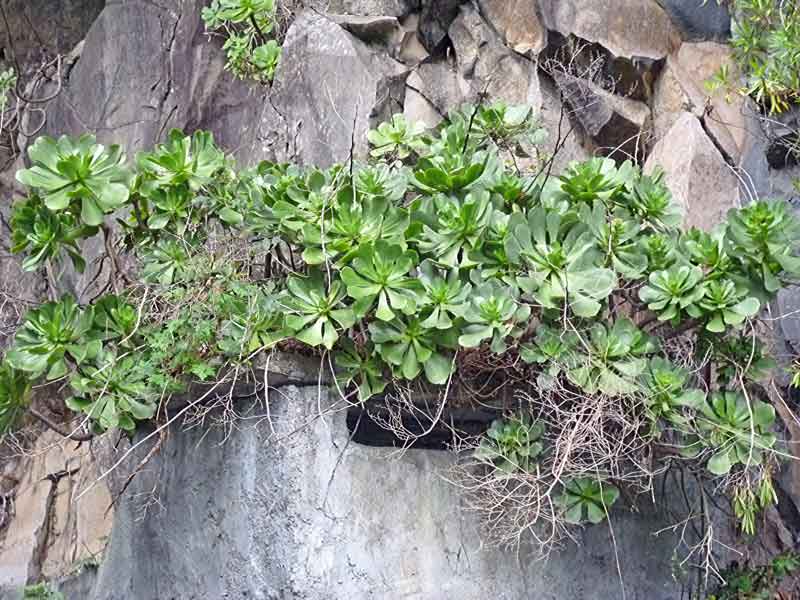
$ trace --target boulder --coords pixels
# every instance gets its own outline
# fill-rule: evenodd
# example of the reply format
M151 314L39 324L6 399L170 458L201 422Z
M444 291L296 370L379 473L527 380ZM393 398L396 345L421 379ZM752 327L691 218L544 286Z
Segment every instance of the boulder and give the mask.
M443 60L439 61L422 63L412 72L407 80L407 89L420 95L442 118L450 110L465 102L476 102L478 95L471 85L461 74L453 61ZM409 110L413 109L415 103L412 98ZM406 104L408 108L408 98Z
M552 157L552 163L551 174L556 175L562 174L571 162L579 162L587 160L592 157L595 149L590 138L586 138L578 124L573 122L569 110L561 100L560 94L552 82L547 79L543 78L541 82L542 102L542 110L541 114L542 126L547 130L548 134L542 149L545 155Z
M580 125L584 133L593 140L599 154L610 156L622 160L631 159L637 162L643 158L646 150L650 119L650 109L642 102L616 95L589 81L561 73L554 73L554 80L564 100L571 109L571 115Z
M402 17L419 8L420 0L312 0L304 4L319 11L351 15L370 16L385 16Z
M105 482L90 487L101 473L96 453L100 446L112 444L110 436L79 446L62 438L53 432L47 431L36 440L28 455L17 465L15 472L21 479L15 490L15 514L8 527L1 547L3 559L0 563L0 597L5 597L2 592L72 571L82 561L98 559L104 550L113 523L113 511L109 511L111 498ZM78 495L85 490L89 491L78 499Z
M689 111L702 120L709 135L730 162L737 165L741 162L747 134L761 134L748 117L751 101L736 92L723 89L710 93L705 85L721 67L726 66L730 70L732 80L736 80L737 68L732 58L732 52L728 46L712 42L684 43L678 51L669 56L661 77L656 83L653 104L655 140L661 139L684 111Z
M739 180L725 161L722 155L706 134L699 119L687 112L682 114L666 134L653 148L644 167L645 173L652 173L658 166L665 171L665 182L671 191L674 200L684 208L686 226L695 226L708 231L726 219L727 210L738 206Z
M407 120L411 122L423 122L428 128L433 128L441 122L444 116L428 98L422 90L426 89L425 82L422 78L419 73L415 71L410 74L406 81L405 99L403 113Z
M402 111L405 79L408 69L383 53L376 53L324 15L309 11L298 16L288 31L270 99L268 113L263 113L261 139L282 129L286 147L273 150L281 160L294 159L301 163L323 166L346 161L351 155L364 156L368 149L366 132L379 121L387 119L394 113ZM254 148L250 160L259 159L260 148ZM276 114L282 126L277 126L272 114Z
M479 600L490 596L502 600L584 598L615 600L621 597L620 579L612 574L619 565L627 596L652 600L673 600L681 588L672 578L668 563L678 537L666 531L656 537L651 532L671 525L675 519L657 512L643 496L635 511L616 506L611 515L618 563L614 560L607 524L576 531L576 545L570 542L543 563L525 545L514 551L482 546L475 515L458 510L462 492L445 479L457 459L449 452L367 446L351 441L344 410L333 411L334 394L317 388L317 370L310 370L305 383L283 388L270 397L269 419L263 407L244 408L251 417L227 433L222 429L173 430L147 467L134 480L118 504L110 543L88 600L162 600L166 598L305 598L309 600L344 598L355 600L407 598ZM142 513L142 501L155 487L162 505ZM133 466L150 450L147 442L136 450L129 463ZM681 503L683 499L667 490L667 497Z
M546 26L564 35L573 35L590 42L599 44L617 57L661 60L679 46L681 41L680 33L667 12L653 0L541 0L540 5Z
M361 40L370 43L378 43L388 45L397 44L401 42L404 33L396 17L386 16L362 16L347 14L328 14L327 17Z
M48 0L8 0L2 4L8 23L8 29L0 23L0 70L15 65L15 58L22 72L21 77L23 84L26 78L38 69L42 62L51 60L58 54L66 54L83 39L92 24L105 5L105 0L62 0L55 2ZM12 32L12 36L9 40L8 31Z
M429 57L429 53L422 44L418 33L419 23L419 14L412 14L400 20L400 25L402 32L402 38L396 58L405 64L414 65L418 64Z
M478 4L481 13L485 19L504 39L507 46L517 53L522 54L536 55L544 49L547 44L547 32L539 15L536 3L525 0L480 0Z
M538 110L541 105L537 64L511 51L496 32L483 20L479 12L472 5L463 5L458 17L450 27L449 34L455 53L459 74L468 84L471 90L470 96L477 97L485 93L490 100L497 99L512 104L527 104Z
M434 54L441 53L445 46L449 28L459 13L459 6L463 0L423 0L419 23L419 30L421 41L429 53Z
M691 41L725 41L730 37L731 29L731 16L727 3L711 0L700 2L696 0L656 0L668 13L676 25L680 30L684 40Z

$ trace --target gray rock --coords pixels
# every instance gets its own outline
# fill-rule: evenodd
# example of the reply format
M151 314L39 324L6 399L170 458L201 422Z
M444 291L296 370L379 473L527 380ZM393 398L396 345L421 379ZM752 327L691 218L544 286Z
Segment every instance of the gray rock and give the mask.
M404 84L408 69L388 56L374 52L365 44L322 15L309 11L298 16L287 33L269 104L285 127L286 150L276 153L283 160L295 159L302 163L323 166L346 161L352 152L357 156L364 156L367 151L366 133L376 122L388 119L393 113L402 112ZM267 131L276 131L275 121L264 116L261 127Z
M249 411L250 422L234 429L226 442L224 430L173 431L147 468L134 481L117 508L115 527L92 594L85 600L141 600L233 598L386 599L413 597L423 600L495 598L509 600L582 598L616 600L622 596L607 525L577 531L578 546L571 543L544 562L536 561L524 546L519 553L481 547L477 523L469 514L458 511L460 491L443 479L454 462L451 454L413 449L397 457L392 449L363 446L349 441L343 411L319 417L319 410L332 400L312 386L284 389L270 400L270 421L260 409ZM651 532L672 522L643 500L637 513L623 508L613 512L611 522L627 597L672 600L680 592L670 573L669 558L676 538L666 532L655 538ZM149 447L144 444L129 463L134 465ZM159 502L142 511L151 491Z
M381 43L387 45L400 42L403 33L397 18L388 16L363 16L343 14L328 14L327 17L363 41L370 43Z
M586 139L578 125L572 122L569 110L561 100L561 96L551 81L543 78L541 82L542 102L541 118L543 127L547 130L548 136L543 147L545 154L552 156L552 163L551 174L560 175L572 161L583 161L592 157L594 149L591 139Z
M725 220L728 209L738 206L739 179L726 163L722 155L706 134L698 118L690 113L684 113L651 151L644 168L645 172L650 173L660 166L665 172L665 182L672 193L673 198L685 211L685 225L709 230Z
M538 110L541 104L537 63L521 56L508 48L500 37L482 18L478 11L472 5L463 5L458 17L449 28L449 36L456 54L457 67L461 76L469 85L471 92L470 96L478 97L485 92L489 99L499 99L511 104L527 104Z
M652 0L541 0L540 5L547 28L554 30L566 36L571 34L588 41L600 44L617 57L652 59L663 59L681 43L680 34L665 10Z
M681 32L684 39L688 41L725 41L730 37L731 29L731 17L727 4L713 0L705 2L698 2L694 0L656 0L668 13Z
M704 85L723 66L729 69L733 81L737 78L738 71L729 46L713 42L690 43L686 41L676 53L669 55L664 70L656 83L653 101L653 112L655 116L654 131L656 139L661 139L684 111L691 112L701 119L709 135L717 146L733 164L740 164L745 140L749 135L760 133L760 127L753 130L747 116L752 104L745 96L720 89L711 95Z
M537 55L547 44L547 32L538 13L537 3L527 0L480 0L478 5L482 14L486 20L504 39L506 44L517 53Z
M386 16L402 17L420 9L420 0L314 0L306 4L320 11L352 15L373 16Z
M593 140L600 154L610 156L621 160L630 159L637 162L643 158L646 150L648 130L650 122L650 110L645 103L615 95L588 81L567 75L555 73L555 81L565 101L570 107L572 117L579 122L585 134Z
M407 80L407 87L421 95L441 116L447 115L448 111L465 102L476 102L478 95L468 81L463 78L456 65L449 61L424 62L414 70Z
M5 26L0 22L0 69L14 65L14 56L22 71L22 82L45 61L53 59L58 54L66 54L79 42L83 39L90 27L105 5L105 0L61 0L57 2L50 0L9 0L2 4L12 35L10 40Z
M423 0L423 4L419 24L419 31L422 43L431 55L437 53L443 48L451 24L458 15L458 7L464 0Z

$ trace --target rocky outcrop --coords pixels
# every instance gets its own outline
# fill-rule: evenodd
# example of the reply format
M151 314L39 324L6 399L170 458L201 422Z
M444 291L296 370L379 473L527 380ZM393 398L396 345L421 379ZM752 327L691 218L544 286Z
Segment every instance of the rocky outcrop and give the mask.
M617 57L661 60L680 45L681 39L680 34L667 12L653 0L540 0L541 11L547 27L564 35L572 35L587 41L599 44Z
M575 119L580 125L585 135L592 139L597 147L598 153L623 160L628 159L638 162L644 158L646 150L650 119L650 110L647 105L641 102L613 94L591 82L565 74L556 72L554 78L563 100L570 108Z
M457 18L449 28L449 36L454 48L459 74L469 86L473 100L485 94L488 99L500 99L513 104L528 104L537 109L541 103L539 95L539 80L536 63L522 57L509 49L500 37L482 18L478 10L469 5L465 5Z
M52 37L59 52L70 48L94 21L60 95L47 105L47 134L94 132L102 142L124 143L130 156L159 140L171 127L212 130L218 143L245 165L265 159L324 165L366 155L365 131L396 111L434 126L451 108L483 98L534 105L550 135L542 150L556 176L572 161L605 154L619 159L634 156L650 172L662 166L675 199L686 209L688 224L711 229L739 199L741 182L731 167L747 168L759 193L791 197L792 164L776 175L766 158L770 136L762 134L746 102L728 103L722 92L711 95L702 84L728 59L726 11L711 0L578 0L502 1L330 0L297 10L285 40L281 64L272 88L238 80L226 73L219 41L206 36L199 14L206 0L110 2L95 21L91 7L80 13L83 25ZM317 388L316 374L297 368L298 384L273 395L269 415L252 407L247 424L221 443L227 432L173 429L145 471L135 478L114 512L111 539L99 569L87 568L61 585L68 597L96 600L187 598L461 598L620 598L619 565L627 598L672 599L678 595L668 567L675 541L667 531L655 538L650 533L673 523L642 497L619 505L608 527L589 528L547 562L536 562L524 546L519 554L481 547L475 516L460 511L460 493L445 480L458 457L442 452L367 447L350 441L343 412L326 411L330 391ZM113 493L153 444L147 440L109 481L74 501L98 473L94 446L63 445L44 435L30 461L7 470L25 474L19 485L0 489L16 497L14 519L1 527L0 585L69 573L101 552L112 521L105 513ZM86 274L59 273L59 289L88 298L104 285L99 242L84 249L90 264ZM30 302L47 295L47 287L36 273L24 278L1 250L0 279L13 296ZM600 78L583 77L580 70L542 68L571 44L584 47L574 62L602 60ZM3 199L11 195L13 170L0 175ZM0 342L17 315L1 313ZM784 487L795 494L796 474Z
M645 172L652 172L659 167L665 171L665 181L672 193L673 199L683 207L686 215L685 224L709 230L725 219L728 210L738 205L739 181L733 170L725 161L722 155L706 134L698 118L690 113L683 113L661 141L655 145L644 167Z
M445 452L368 447L350 441L343 411L328 410L333 397L318 391L315 368L306 374L307 385L286 387L271 394L269 417L259 408L247 409L249 425L243 423L227 439L224 430L173 431L147 469L134 480L116 512L111 542L87 600L162 600L166 598L402 598L478 600L490 596L507 600L583 598L618 600L624 584L627 597L672 600L677 592L667 567L674 540L668 533L655 537L649 533L670 523L668 516L657 514L648 500L642 497L636 512L624 508L611 514L611 523L623 582L615 575L611 530L605 525L578 532L578 545L570 544L546 562L535 561L524 547L518 553L482 547L475 518L458 510L460 493L448 480L455 457ZM149 451L150 442L143 444L131 460L133 465Z
M538 55L545 47L547 43L547 32L541 19L536 3L523 0L479 0L478 5L481 13L485 19L503 38L507 46L515 52L526 55Z
M366 151L366 133L370 127L398 112L402 112L407 68L387 56L374 53L367 45L350 35L330 19L312 12L306 12L299 16L290 29L284 44L282 59L267 108L261 119L263 139L276 130L284 136L284 148L256 147L254 154L272 154L284 160L295 159L307 164L328 165L334 162L347 160L352 154L363 156Z
M44 63L54 59L59 54L66 54L85 37L86 33L105 5L105 0L61 0L55 3L48 0L9 0L3 4L0 20L0 69L19 65L23 82Z
M737 69L732 59L730 47L713 42L684 43L678 51L668 57L663 73L657 82L653 99L654 127L655 140L661 140L684 111L691 112L701 120L708 134L730 162L737 165L741 162L745 139L749 136L760 134L760 126L748 117L752 111L746 99L728 89L720 89L710 93L705 84L723 67L728 69L732 78L736 77Z
M693 0L656 0L669 14L673 21L679 28L684 39L688 41L725 41L729 38L731 29L731 19L727 3L714 0L710 0L706 2L697 2Z
M52 431L40 436L26 454L13 461L7 459L3 474L20 473L24 475L9 497L13 507L7 529L0 533L0 551L4 559L0 562L0 598L3 592L46 578L58 578L79 568L84 562L100 562L111 531L113 511L109 511L111 499L108 489L104 483L93 485L100 472L96 455L102 448L65 441ZM100 443L110 443L110 437Z

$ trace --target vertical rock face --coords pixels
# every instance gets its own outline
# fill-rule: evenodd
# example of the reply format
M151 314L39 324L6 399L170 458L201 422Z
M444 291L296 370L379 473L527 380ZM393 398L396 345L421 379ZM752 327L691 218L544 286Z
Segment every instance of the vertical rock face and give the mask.
M287 158L296 158L307 164L327 165L347 160L351 153L361 157L366 151L366 134L371 124L402 111L406 67L385 55L378 55L331 20L316 13L309 12L301 15L293 24L284 44L283 54L270 103L284 129ZM275 128L274 121L270 118L262 124L268 131Z
M272 399L269 420L259 411L249 413L253 419L223 443L224 431L174 433L144 473L135 479L117 510L111 542L88 600L162 600L166 598L285 598L334 599L404 598L481 600L489 596L506 600L584 598L617 600L623 592L616 571L611 531L602 525L579 533L579 546L570 544L546 561L538 561L523 547L519 553L481 547L475 519L459 511L460 491L445 480L453 463L452 454L414 449L393 458L394 450L362 446L349 442L343 411L318 418L320 405L329 406L328 392L318 395L315 372L309 372L309 387L288 387ZM668 524L667 517L657 515L645 499L638 515L624 510L612 514L611 523L627 598L673 600L677 593L666 565L675 540L667 534L655 538L650 532ZM301 435L289 434L305 424ZM148 452L145 444L136 457Z
M709 230L724 220L728 210L738 205L738 193L739 180L706 134L696 116L685 112L653 149L643 170L650 172L661 167L666 174L665 181L674 198L685 209L685 224Z
M550 138L543 152L554 154L553 175L569 164L620 146L651 171L662 166L675 199L687 210L687 224L711 229L739 199L739 182L726 161L754 169L758 191L790 194L788 165L780 179L771 171L745 102L730 104L720 95L710 96L702 84L728 58L726 10L699 0L451 0L337 0L313 2L309 11L297 10L272 88L236 80L225 71L220 42L205 35L199 12L207 0L129 0L105 3L98 0L63 0L64 18L56 19L50 2L13 0L4 5L20 19L34 12L41 17L42 44L21 34L19 48L31 65L42 55L68 51L94 22L60 95L47 105L46 134L95 133L102 142L124 144L130 156L158 141L171 128L212 130L218 143L246 165L265 159L324 165L366 155L366 130L397 111L433 126L451 109L481 96L538 108ZM546 562L537 562L525 547L520 554L481 548L477 521L460 511L461 493L444 479L455 461L450 454L417 450L392 458L390 451L349 443L343 414L318 415L328 395L308 373L309 386L290 388L273 399L270 416L253 412L253 424L236 431L223 443L223 431L173 431L165 445L121 499L102 566L64 584L68 599L109 600L184 598L421 599L621 598L618 565L628 598L671 599L679 596L668 569L674 538L650 533L673 523L640 499L639 512L617 510L610 526L590 528ZM0 588L65 573L102 549L112 521L105 513L111 493L101 484L75 504L77 493L99 471L87 447L61 446L45 435L37 443L43 454L13 471L26 474L16 490L16 516L0 530ZM587 42L606 57L614 84L603 86L566 70L559 79L541 69L549 50L565 39ZM24 277L0 247L0 291L31 301L44 296L45 286L35 273ZM101 241L84 249L90 265L84 277L65 271L58 285L86 300L104 284L102 272L96 282ZM4 215L20 158L14 168L0 175ZM0 311L0 342L17 317ZM151 447L145 443L126 464L129 470ZM653 144L632 142L653 130ZM800 489L795 475L788 490ZM81 468L71 477L55 475Z
M84 38L88 29L106 4L105 0L61 0L54 2L47 0L10 0L3 3L4 17L0 17L0 68L19 64L24 78L36 70L43 61L51 60L58 54L66 54L79 42Z
M85 444L79 447L73 442L67 443L54 433L49 432L39 437L28 456L21 458L14 471L24 475L14 493L14 512L0 545L0 598L5 598L2 592L47 578L58 577L75 569L84 561L92 561L101 555L111 531L113 512L108 512L111 497L105 483L94 486L78 499L79 495L91 485L100 474L96 457L97 450Z

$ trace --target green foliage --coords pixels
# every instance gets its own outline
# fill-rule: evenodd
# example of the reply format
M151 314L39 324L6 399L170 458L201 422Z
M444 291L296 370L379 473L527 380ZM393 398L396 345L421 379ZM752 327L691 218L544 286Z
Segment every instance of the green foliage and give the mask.
M93 313L91 309L85 310L79 307L71 296L66 296L59 302L51 302L29 312L21 328L17 333L13 344L6 354L6 360L12 368L29 373L34 378L46 373L47 380L59 379L69 372L68 360L77 365L94 357L101 347L100 341L90 339L88 335L92 327Z
M644 371L647 365L646 356L655 352L658 348L656 341L639 329L627 318L618 319L609 327L599 322L590 328L589 335L576 350L575 365L568 373L568 377L583 389L590 393L600 392L612 396L636 392L639 388L636 380Z
M373 147L371 157L388 157L402 160L408 157L413 153L424 148L423 135L425 131L425 125L419 122L415 123L409 123L402 114L396 114L387 122L381 123L376 129L368 132L368 140Z
M788 108L790 104L799 100L800 80L800 6L792 2L776 2L772 0L733 0L732 5L734 20L732 43L737 61L744 72L746 79L744 90L772 113L778 113ZM729 82L728 72L719 72L716 77L716 83Z
M17 80L16 71L12 68L8 68L3 71L0 71L0 114L7 109L9 101L9 94L15 90Z
M366 163L317 168L267 162L242 170L216 146L210 134L170 132L165 142L139 155L129 172L117 147L107 150L88 138L37 141L31 154L34 166L18 175L30 193L14 206L11 249L24 255L25 269L48 268L68 255L80 269L84 241L103 232L106 252L120 251L133 282L82 307L69 297L31 309L0 366L0 425L8 429L28 406L30 389L59 379L71 393L67 407L90 417L94 431L118 428L129 433L195 382L247 381L274 347L330 358L343 393L361 402L419 379L435 392L527 385L552 406L599 415L591 434L637 436L644 449L656 444L686 448L697 466L707 466L708 479L731 473L743 480L763 482L778 441L771 430L775 416L758 387L773 363L749 326L780 289L800 275L797 253L800 224L783 203L759 202L733 211L713 232L681 231L681 216L659 174L645 175L632 163L600 159L571 164L561 176L519 171L511 158L542 138L536 115L526 108L500 104L460 108L431 132L397 117L368 134L374 150ZM545 478L548 489L561 495L559 516L571 522L599 522L618 495L616 466L556 473L543 434L556 441L567 426L541 408L513 406L518 416L496 422L479 443L478 458L497 467L504 486L516 478ZM206 22L250 27L272 3L217 1ZM748 532L769 491L760 484L732 493L735 511ZM123 228L118 240L108 226L113 218Z
M11 430L27 408L30 400L31 388L30 379L22 372L15 369L6 361L0 361L0 433Z
M586 521L592 524L598 524L605 519L611 506L615 503L619 496L619 490L613 485L594 478L585 477L568 481L565 485L559 500L566 520L572 523L580 523Z
M775 444L776 436L769 431L775 420L775 409L770 405L737 392L727 391L712 393L701 406L696 418L696 427L697 441L688 449L696 451L700 447L709 449L713 453L707 463L708 470L715 475L726 475L737 463L747 466L761 464L765 452L770 450Z
M95 227L102 224L105 216L123 206L129 198L130 174L124 165L125 158L120 147L114 144L107 149L98 143L93 135L86 134L76 139L63 136L57 140L44 136L37 139L27 151L33 167L16 172L19 182L39 192L45 207L54 212L67 211L86 226Z
M529 471L535 464L536 459L542 452L544 447L542 441L544 433L544 427L542 423L532 421L527 415L494 420L475 452L475 458L491 463L499 472L508 474L518 471Z
M60 592L53 590L49 584L45 582L40 582L40 583L24 586L22 600L64 600L64 595Z
M22 267L26 272L36 270L51 260L56 262L64 254L68 255L77 271L84 272L85 263L78 246L78 240L86 236L87 229L72 213L58 214L48 209L37 195L31 195L28 199L15 202L11 216L12 240L11 252L16 253L26 252L28 256L23 260Z
M715 592L707 597L707 600L773 600L781 580L797 573L800 568L800 555L792 551L775 556L767 565L754 566L740 565L736 563L721 573L725 583L721 584Z
M226 51L227 59L226 68L239 78L244 79L250 78L263 82L272 81L280 58L281 48L276 40L266 38L274 33L276 12L276 0L214 0L202 10L201 14L207 31L221 34L227 38L222 48Z

